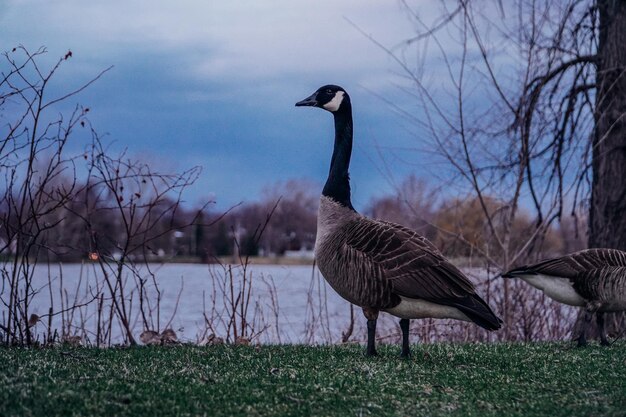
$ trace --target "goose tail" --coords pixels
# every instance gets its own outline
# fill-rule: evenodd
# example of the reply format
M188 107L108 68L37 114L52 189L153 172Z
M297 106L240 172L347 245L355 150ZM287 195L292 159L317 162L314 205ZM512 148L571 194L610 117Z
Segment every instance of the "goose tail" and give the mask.
M458 308L461 311L477 325L487 330L494 331L500 329L502 326L503 322L493 311L486 302L476 295L472 295L465 298L462 302L454 303L454 307Z

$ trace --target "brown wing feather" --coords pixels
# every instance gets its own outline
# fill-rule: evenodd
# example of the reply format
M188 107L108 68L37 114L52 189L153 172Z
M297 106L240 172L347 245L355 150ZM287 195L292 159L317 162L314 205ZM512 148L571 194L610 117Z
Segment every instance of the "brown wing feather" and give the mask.
M392 282L393 293L411 298L420 298L432 301L456 299L475 294L474 286L464 275L460 270L446 260L438 250L428 240L407 228L391 223L362 218L350 224L346 234L346 246L364 255L381 268L385 279Z
M577 275L573 280L576 291L585 299L603 302L608 302L626 300L626 266L614 266L610 265L584 271Z
M541 274L559 277L573 278L587 271L609 266L620 267L626 266L626 252L620 250L595 248L581 251L560 257L543 261L536 264L520 267L503 274L503 277L513 277L517 275L530 274Z

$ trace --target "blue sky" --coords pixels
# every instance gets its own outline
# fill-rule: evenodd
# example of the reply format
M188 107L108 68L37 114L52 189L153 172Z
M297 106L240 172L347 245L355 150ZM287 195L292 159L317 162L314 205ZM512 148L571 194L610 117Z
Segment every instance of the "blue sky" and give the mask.
M404 83L396 66L383 52L353 26L350 21L382 43L392 47L414 34L410 21L398 3L360 0L310 2L283 0L269 2L235 1L126 1L86 2L82 0L37 1L31 0L0 1L0 36L5 51L20 43L32 51L44 45L52 61L72 50L73 56L57 75L58 91L81 84L109 66L115 66L101 80L73 100L91 108L90 118L96 130L132 155L163 171L180 171L195 164L204 167L201 178L185 197L191 206L212 197L220 208L260 198L263 188L287 179L306 178L324 184L332 149L332 116L316 109L294 108L294 104L323 84L341 84L352 96L355 121L355 143L351 170L354 206L362 210L372 197L390 192L393 184L412 172L421 176L432 177L433 163L428 156L407 148L419 148L418 131L398 117L377 95L412 106L399 87ZM438 11L429 2L418 2L426 19Z

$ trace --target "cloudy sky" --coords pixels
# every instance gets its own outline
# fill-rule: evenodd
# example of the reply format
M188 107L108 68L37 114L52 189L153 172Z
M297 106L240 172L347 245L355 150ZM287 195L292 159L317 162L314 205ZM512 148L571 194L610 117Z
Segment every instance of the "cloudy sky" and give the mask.
M417 153L406 149L418 147L415 129L403 122L379 96L412 105L398 87L403 81L398 68L379 47L357 30L355 26L391 48L415 33L400 3L365 0L272 1L124 1L88 2L81 0L0 0L0 38L6 51L20 43L32 51L44 45L51 61L72 50L73 58L61 68L56 83L59 90L79 85L113 64L113 70L73 100L91 108L90 118L96 130L133 155L163 170L181 170L197 164L203 167L202 177L185 198L191 205L213 196L219 208L260 198L263 187L292 178L307 178L323 185L332 149L332 116L316 109L294 108L294 104L321 85L334 82L346 88L352 97L355 121L355 144L352 164L353 198L356 209L364 209L371 197L391 191L390 172L397 181L412 171L425 176L431 168ZM434 13L431 2L419 2L418 13Z

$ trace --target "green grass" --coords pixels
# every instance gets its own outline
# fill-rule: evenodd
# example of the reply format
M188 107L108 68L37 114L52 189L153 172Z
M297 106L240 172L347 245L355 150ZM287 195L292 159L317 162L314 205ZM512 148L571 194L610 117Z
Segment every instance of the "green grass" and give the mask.
M399 359L399 346L380 346L378 358L364 358L362 347L261 346L155 347L98 349L92 348L0 349L0 416L57 415L116 415L303 416L439 416L534 416L626 416L626 343L621 342L607 348L594 345L580 350L564 343L510 344L442 344L414 346L412 360Z

